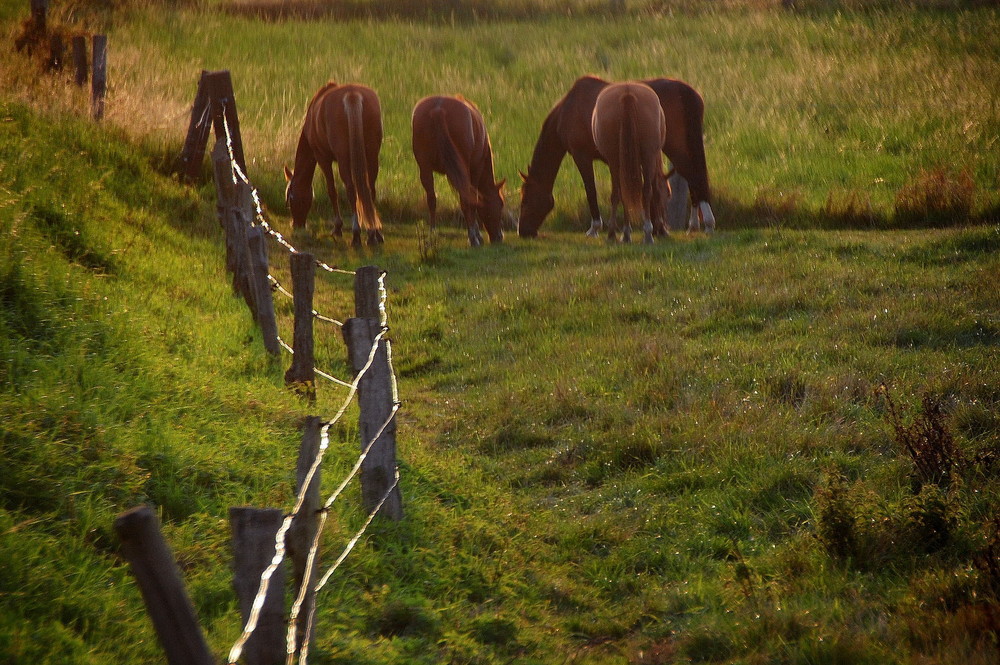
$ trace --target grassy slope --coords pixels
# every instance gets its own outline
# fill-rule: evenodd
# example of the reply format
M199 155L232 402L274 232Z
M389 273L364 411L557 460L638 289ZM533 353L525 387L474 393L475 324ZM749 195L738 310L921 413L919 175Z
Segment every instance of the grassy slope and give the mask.
M909 463L892 439L877 386L884 380L911 411L925 391L945 400L951 427L967 457L998 446L997 275L1000 232L995 226L891 233L749 230L633 248L611 248L557 231L542 241L469 252L457 230L442 233L435 262L421 261L416 228L401 224L383 255L358 255L323 235L295 240L350 266L374 260L391 270L393 335L406 410L401 434L408 519L399 527L377 527L324 592L316 662L671 662L671 658L726 662L987 662L992 650L983 601L998 591L974 563L999 504L993 464L969 465L945 502L956 518L944 548L927 547L934 495L911 496ZM306 411L281 389L281 366L267 363L244 310L228 295L208 189L186 190L157 174L124 138L81 122L48 119L6 101L0 108L0 225L7 242L0 257L0 409L4 423L0 456L0 653L8 662L157 662L160 656L109 527L114 514L142 500L158 504L214 651L223 654L238 630L228 583L225 512L231 504L287 505L297 421ZM853 558L842 560L823 549L838 515L849 517ZM333 553L358 518L347 501L326 550ZM338 311L344 303L335 280L323 292L322 311ZM345 425L331 467L350 459L352 429ZM336 393L326 389L317 410L330 412ZM330 342L323 359L337 366L337 344Z

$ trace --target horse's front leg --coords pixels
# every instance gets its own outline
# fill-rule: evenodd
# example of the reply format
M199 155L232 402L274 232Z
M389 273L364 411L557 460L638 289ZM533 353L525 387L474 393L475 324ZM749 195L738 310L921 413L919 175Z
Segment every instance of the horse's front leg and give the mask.
M332 167L332 163L319 166L326 182L327 191L333 210L333 224L334 234L338 237L342 236L343 222L340 210L338 193Z
M573 158L583 181L587 198L589 211L591 216L591 224L586 236L597 238L603 226L603 221L600 214L594 171L593 166L593 161L590 157L578 155L573 155Z
M483 240L478 221L478 216L474 206L465 202L461 202L462 213L465 220L469 242L471 247L477 247L482 246Z

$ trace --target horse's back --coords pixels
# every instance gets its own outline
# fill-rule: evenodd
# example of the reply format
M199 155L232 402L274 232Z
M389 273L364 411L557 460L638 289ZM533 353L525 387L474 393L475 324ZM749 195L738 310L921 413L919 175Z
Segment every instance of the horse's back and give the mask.
M415 106L412 115L412 140L414 153L419 162L425 162L432 168L437 169L437 145L436 140L438 123L443 123L456 147L460 152L467 153L481 150L488 140L482 115L474 103L460 96L433 95L420 99Z
M664 115L657 95L650 87L640 82L624 82L609 85L599 93L592 113L591 124L594 139L598 149L605 153L607 147L614 145L618 136L618 129L625 120L625 102L628 97L633 98L636 117L636 128L643 143L653 142L658 152L662 144L664 131Z
M361 84L352 83L343 85L328 84L319 91L310 104L303 130L316 152L338 161L349 151L349 120L345 103L349 100L360 100L364 140L369 152L378 150L382 141L383 131L380 101L376 92L371 88Z

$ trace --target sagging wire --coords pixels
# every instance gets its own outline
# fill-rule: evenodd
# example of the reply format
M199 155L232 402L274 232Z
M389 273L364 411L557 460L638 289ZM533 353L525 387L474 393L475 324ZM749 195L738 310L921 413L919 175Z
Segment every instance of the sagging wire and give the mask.
M237 177L250 187L256 211L256 217L260 227L287 250L292 253L299 252L292 244L285 239L283 235L271 227L264 214L257 189L251 183L235 159L231 134L225 110L225 104L223 100L223 123L226 135L226 143L233 173L233 180L235 184ZM320 268L330 273L350 275L356 275L355 271L347 270L331 266L317 258L314 263Z
M353 468L327 500L320 510L319 524L308 553L303 579L300 586L299 593L291 609L289 617L289 627L287 635L287 652L289 656L289 664L293 663L292 656L297 646L297 624L301 607L308 592L312 568L329 512L332 506L347 486L360 470L364 461L375 444L379 440L399 409L399 405L394 405L389 415L362 451ZM311 628L312 614L310 614L307 632ZM303 643L303 649L308 643L308 632ZM378 511L385 499L378 504L374 512ZM396 471L398 483L398 467Z
M379 343L388 329L384 328L374 339L366 363L358 373L350 387L349 393L335 416L320 429L320 446L314 461L304 479L292 510L284 519L281 526L275 534L275 553L270 563L261 575L261 582L242 634L233 645L228 656L227 665L234 665L241 655L245 644L256 628L272 576L284 559L286 550L284 540L292 522L302 508L306 493L320 465L325 452L329 445L329 428L341 418L353 400L361 380L373 364Z
M350 553L389 497L399 484L400 477L398 465L395 469L394 480L381 499L370 514L364 524L347 545L333 565L324 575L314 589L314 593L318 593L325 585L333 574ZM317 603L314 600L307 620L307 624L299 659L299 665L306 665ZM288 665L292 665L294 661L291 653L289 653Z

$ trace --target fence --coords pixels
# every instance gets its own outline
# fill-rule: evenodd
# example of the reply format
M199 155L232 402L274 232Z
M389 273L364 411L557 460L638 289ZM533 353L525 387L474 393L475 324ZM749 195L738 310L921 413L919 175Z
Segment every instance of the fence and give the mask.
M293 357L284 382L310 402L315 404L317 375L347 391L335 415L326 421L314 415L306 419L297 464L296 499L287 515L278 509L230 508L234 555L234 582L243 621L243 631L228 654L227 663L306 665L315 620L317 596L378 514L395 521L403 517L396 453L395 418L400 406L387 326L385 273L373 265L346 272L298 251L268 223L256 192L246 177L235 104L228 72L202 72L181 164L194 170L195 155L203 157L209 131L214 126L217 141L212 152L220 223L226 231L227 268L233 273L233 290L245 299L262 331L267 352L278 357L283 349ZM214 663L170 550L161 534L154 509L141 505L117 516L115 527L170 665ZM330 509L351 481L359 475L366 520L323 575L319 575L319 546ZM361 451L352 468L324 503L320 496L322 460L330 444L329 431L358 397ZM317 268L335 275L354 276L355 316L343 322L317 313L312 303ZM354 378L346 382L315 368L313 354L313 320L327 321L341 328ZM288 345L279 337L272 296L276 292L294 298L293 346ZM284 288L269 271L267 238L291 254L292 290ZM284 615L285 572L282 563L290 558L296 591L286 622Z
M91 78L91 113L94 119L101 120L104 115L107 86L107 36L103 34L91 34L92 76L88 70L87 39L83 34L68 35L64 28L49 26L48 21L49 0L30 0L30 17L24 24L22 32L15 39L15 47L17 51L25 51L30 55L37 49L41 49L45 59L45 71L50 72L58 72L64 69L66 57L64 38L70 38L72 50L75 85L82 86Z

